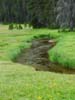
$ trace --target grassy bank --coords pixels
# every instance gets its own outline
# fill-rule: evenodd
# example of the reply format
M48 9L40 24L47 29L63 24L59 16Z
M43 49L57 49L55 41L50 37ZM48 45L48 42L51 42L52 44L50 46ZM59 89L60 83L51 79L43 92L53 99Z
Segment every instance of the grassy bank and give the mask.
M72 33L65 34L61 37L56 45L53 49L49 51L50 56L49 57L52 62L61 64L66 67L69 68L74 68L75 70L75 35L73 31L73 33L71 32Z

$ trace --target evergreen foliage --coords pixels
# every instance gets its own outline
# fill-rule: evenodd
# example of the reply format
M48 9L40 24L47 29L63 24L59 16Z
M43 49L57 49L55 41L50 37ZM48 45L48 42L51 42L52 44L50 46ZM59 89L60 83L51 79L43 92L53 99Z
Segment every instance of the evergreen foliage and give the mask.
M20 23L18 24L24 23L28 24L34 27L35 28L47 27L50 28L57 28L59 27L64 29L68 27L71 29L69 30L73 30L73 28L75 25L75 1L73 0L11 0L13 1L9 0L0 0L0 22L5 23Z

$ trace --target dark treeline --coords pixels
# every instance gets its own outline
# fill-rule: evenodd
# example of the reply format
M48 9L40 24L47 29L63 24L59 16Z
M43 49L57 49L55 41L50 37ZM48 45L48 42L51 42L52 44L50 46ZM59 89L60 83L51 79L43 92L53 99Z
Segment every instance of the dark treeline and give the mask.
M56 14L54 10L54 8L56 4L56 1L58 0L0 0L0 22L6 23L10 22L8 23L12 22L17 23L29 23L33 25L35 27L39 26L40 27L51 27L55 26L55 14Z
M34 26L32 27L46 27L55 28L59 26L62 28L63 27L70 27L71 30L73 30L75 19L75 0L0 0L0 22L5 23L28 23L32 25Z

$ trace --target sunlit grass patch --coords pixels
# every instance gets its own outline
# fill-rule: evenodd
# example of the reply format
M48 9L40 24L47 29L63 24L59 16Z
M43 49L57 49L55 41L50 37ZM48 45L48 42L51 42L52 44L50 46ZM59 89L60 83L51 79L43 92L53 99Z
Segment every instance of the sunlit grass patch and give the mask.
M10 62L6 62L4 63L0 62L0 100L11 100L9 99L14 100L12 99L17 100L23 99L34 100L64 100L62 99L67 100L74 100L75 98L75 75L66 75L58 74L47 72L37 72L30 66L23 65L17 64Z

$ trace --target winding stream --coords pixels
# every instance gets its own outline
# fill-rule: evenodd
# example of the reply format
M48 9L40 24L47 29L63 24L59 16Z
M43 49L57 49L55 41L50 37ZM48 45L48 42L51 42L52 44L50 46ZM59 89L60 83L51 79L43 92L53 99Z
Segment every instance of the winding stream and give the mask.
M30 48L23 50L23 52L17 57L16 62L27 65L32 65L35 69L37 71L49 71L54 72L58 73L56 72L62 73L75 74L75 70L71 69L66 69L68 68L62 67L62 66L58 64L54 64L50 62L48 58L49 58L48 55L48 50L49 50L55 46L56 44L54 40L51 40L47 38L42 38L44 39L40 38L42 39L36 39L32 41L32 45L31 48Z

